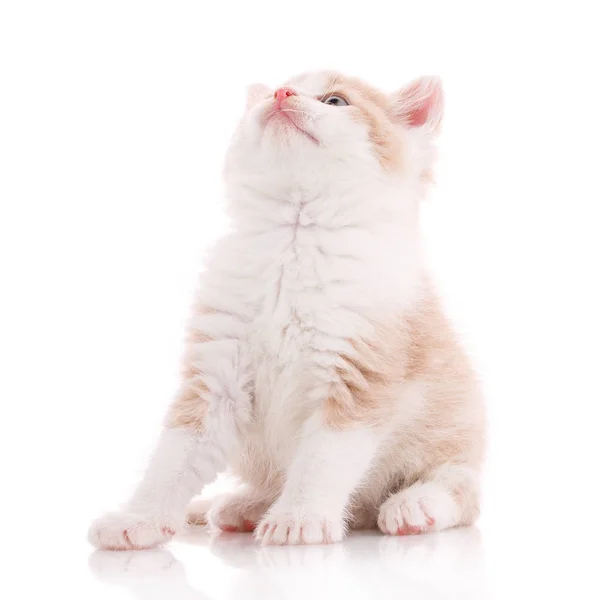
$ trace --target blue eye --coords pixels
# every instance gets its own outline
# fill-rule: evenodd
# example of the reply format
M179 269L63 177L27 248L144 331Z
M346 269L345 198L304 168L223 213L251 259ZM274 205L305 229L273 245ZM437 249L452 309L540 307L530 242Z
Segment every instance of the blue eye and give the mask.
M333 106L348 106L349 102L344 98L340 96L335 95L331 95L326 97L320 100L325 104Z

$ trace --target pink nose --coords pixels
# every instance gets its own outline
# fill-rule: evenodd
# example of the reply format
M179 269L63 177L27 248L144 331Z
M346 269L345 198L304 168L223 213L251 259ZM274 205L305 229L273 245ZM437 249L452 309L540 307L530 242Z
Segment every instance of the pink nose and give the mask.
M291 96L298 95L294 91L287 87L283 87L276 90L274 96L277 105L280 109L283 101L287 98Z

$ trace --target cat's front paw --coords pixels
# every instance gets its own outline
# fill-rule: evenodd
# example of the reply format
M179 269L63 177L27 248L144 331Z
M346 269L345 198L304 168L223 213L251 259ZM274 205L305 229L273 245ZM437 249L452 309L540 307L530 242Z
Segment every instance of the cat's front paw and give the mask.
M175 533L175 524L161 517L150 517L127 512L120 513L109 513L93 522L88 533L88 539L92 545L100 549L109 550L136 550L153 548L169 541Z
M255 529L255 537L263 545L304 545L327 544L342 541L344 534L342 518L334 518L302 511L288 511L270 510Z

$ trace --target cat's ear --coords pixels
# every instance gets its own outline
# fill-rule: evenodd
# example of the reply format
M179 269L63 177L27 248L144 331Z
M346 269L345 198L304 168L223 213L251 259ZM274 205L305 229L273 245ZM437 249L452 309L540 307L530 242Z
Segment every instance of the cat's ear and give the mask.
M410 128L418 127L432 135L438 133L443 113L443 91L441 81L438 77L421 77L401 89L392 95L393 106L392 111L392 119Z
M246 109L249 109L253 106L259 101L268 97L272 93L269 87L260 83L256 83L251 85L247 87Z

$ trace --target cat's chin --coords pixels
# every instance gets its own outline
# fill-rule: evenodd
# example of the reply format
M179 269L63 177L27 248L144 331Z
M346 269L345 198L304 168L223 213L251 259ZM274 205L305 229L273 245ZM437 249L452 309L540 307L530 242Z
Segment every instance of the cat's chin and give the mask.
M305 129L294 114L287 111L275 110L265 116L264 125L266 129L272 129L279 135L283 133L292 138L305 138L311 142L318 145L320 144L319 140Z

